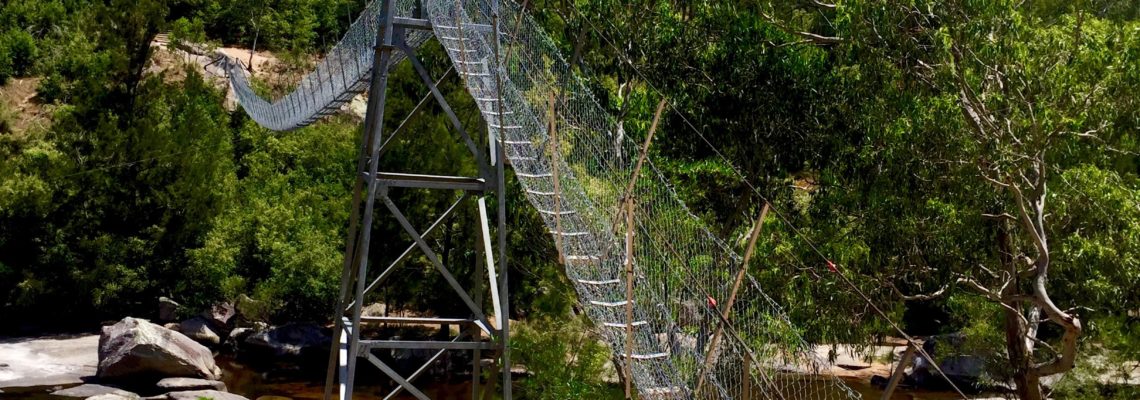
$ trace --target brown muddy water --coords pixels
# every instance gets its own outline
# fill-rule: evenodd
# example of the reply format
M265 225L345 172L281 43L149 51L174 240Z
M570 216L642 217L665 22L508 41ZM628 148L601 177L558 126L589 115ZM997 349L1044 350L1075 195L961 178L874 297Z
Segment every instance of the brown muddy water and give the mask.
M223 379L230 392L244 396L252 400L323 400L324 383L323 366L315 362L298 363L250 364L228 355L219 355L216 361L225 372ZM431 399L469 399L471 395L471 376L456 375L451 377L423 377L414 382ZM366 400L384 399L395 385L373 368L365 366L359 374L354 398ZM49 394L53 391L62 389L66 386L28 388L0 393L0 400L75 400ZM890 400L950 400L959 398L956 394L948 392L934 392L899 388ZM806 383L807 392L824 393L835 400L850 399L836 391L830 381L801 375L795 384ZM847 385L863 399L872 400L881 398L881 390L862 380L843 380ZM416 399L410 393L403 392L394 399ZM516 398L525 398L517 384L520 377L516 375ZM751 398L764 399L769 397L758 391ZM615 384L615 399L620 399L620 389ZM145 396L159 393L139 393Z

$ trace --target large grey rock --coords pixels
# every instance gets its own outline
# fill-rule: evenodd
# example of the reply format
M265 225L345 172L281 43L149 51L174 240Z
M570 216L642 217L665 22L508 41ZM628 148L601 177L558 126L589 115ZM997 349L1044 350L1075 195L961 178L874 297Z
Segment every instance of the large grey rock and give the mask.
M244 342L254 350L271 353L278 356L298 356L305 352L312 350L326 351L332 339L319 325L299 323L295 324L289 324L266 331L257 332L246 338Z
M133 378L195 377L219 380L222 371L215 363L211 351L183 334L158 326L145 320L128 317L115 324L104 327L99 342L99 357L97 377L110 379Z
M223 382L215 380L210 380L194 378L166 378L157 382L156 386L163 391L167 392L182 391L210 390L227 391L226 385Z
M184 321L179 324L178 331L200 343L207 345L216 346L221 343L221 338L214 330L213 325L204 317L195 317Z
M176 320L177 316L177 311L180 306L180 304L169 298L165 297L160 297L159 299L158 321L163 322L170 322Z
M228 338L228 342L235 344L243 342L247 338L256 332L253 328L239 327L240 328L235 328L229 333Z
M234 305L230 303L217 303L202 313L202 316L217 328L227 327L231 319L236 315L236 311Z
M103 395L113 395L133 399L140 399L137 394L124 390L108 386L96 384L85 384L53 392L51 395L55 396L77 398L86 398Z
M136 395L134 396L124 395L113 393L107 393L94 396L88 397L84 400L137 400L140 398Z
M166 394L165 397L170 400L197 400L202 399L225 400L250 400L246 398L235 394L213 390L199 390L197 391L185 391L171 392Z
M947 390L946 380L949 379L957 387L968 392L976 392L981 390L981 383L986 376L985 360L983 356L972 353L966 345L966 336L961 333L954 333L929 337L922 345L923 351L938 361L938 368L933 368L933 362L921 354L916 357L913 365L912 372L908 377L908 382L924 388L936 390Z

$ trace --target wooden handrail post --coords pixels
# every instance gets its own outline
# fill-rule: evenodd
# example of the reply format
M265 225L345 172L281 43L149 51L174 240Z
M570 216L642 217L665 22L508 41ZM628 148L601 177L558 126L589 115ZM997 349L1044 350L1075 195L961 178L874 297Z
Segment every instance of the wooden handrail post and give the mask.
M634 235L636 230L634 218L635 212L635 203L633 191L647 156L648 150L658 126L666 102L663 98L658 105L651 125L640 151L639 157L622 198L618 217L624 214L625 238L625 256L624 263L626 279L626 300L625 304L626 318L625 330L626 334L626 358L624 363L625 379L625 399L633 399L632 374L633 350L633 320L634 282L635 278L633 260ZM615 234L618 225L615 220L614 228Z
M559 169L560 155L560 144L557 130L556 107L556 97L552 92L549 102L548 122L549 138L549 148L552 170L553 191L555 227L556 227L555 242L559 263L564 264L565 262L564 246L562 233L561 214L561 202Z
M751 368L751 357L744 357L743 362L742 376L741 395L741 400L751 400L752 383L750 374Z
M633 295L634 281L633 258L633 251L635 227L634 222L634 203L631 196L624 201L625 214L626 218L625 251L626 297L625 309L626 313L626 353L625 368L626 372L625 389L625 395L627 399L632 399L632 378L633 344Z
M710 343L700 375L698 378L697 390L698 394L702 389L712 365L715 361L715 356L720 339L724 332L724 324L728 323L735 300L743 281L747 273L747 269L754 252L755 245L762 229L762 226L770 208L769 204L765 203L762 208L759 216L755 222L746 248L743 261L735 277L734 283L728 299L721 312L724 317L724 321L719 323Z
M907 341L907 348L904 352L898 364L893 372L889 381L881 397L882 400L889 400L905 374L906 367L912 363L916 355L916 348L914 343Z

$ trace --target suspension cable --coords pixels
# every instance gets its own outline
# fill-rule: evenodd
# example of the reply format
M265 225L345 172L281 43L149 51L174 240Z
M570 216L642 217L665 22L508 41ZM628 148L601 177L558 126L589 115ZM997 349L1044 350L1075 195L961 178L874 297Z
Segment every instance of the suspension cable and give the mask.
M729 160L681 111L675 104L671 101L641 72L624 51L623 51L589 19L579 10L577 5L570 3L571 9L599 35L614 51L618 58L628 64L631 70L654 92L665 100L671 110L716 154L753 193L762 200L772 205L771 209L786 225L793 233L807 244L819 257L825 261L828 268L853 290L881 317L898 333L909 342L914 342L913 338L905 332L872 300L847 277L840 271L837 265L833 262L820 250L818 246L790 221L758 188L749 181L736 165ZM964 392L954 384L933 359L921 346L914 346L925 358L931 361L932 366L963 399L968 399ZM566 16L559 13L565 20L569 20ZM617 31L611 21L610 25Z

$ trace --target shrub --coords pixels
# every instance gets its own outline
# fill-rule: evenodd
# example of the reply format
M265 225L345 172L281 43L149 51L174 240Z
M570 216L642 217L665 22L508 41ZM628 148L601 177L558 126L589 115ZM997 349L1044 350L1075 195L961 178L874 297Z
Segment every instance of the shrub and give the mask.
M610 350L592 334L584 317L578 316L565 319L544 318L533 320L520 324L512 339L512 353L517 361L526 366L532 375L523 381L521 394L526 398L547 399L619 398L619 389L604 382L603 378L607 371L606 364L610 357Z
M0 35L0 84L12 77L24 76L30 73L35 62L38 51L35 38L27 32L19 29L12 29Z

